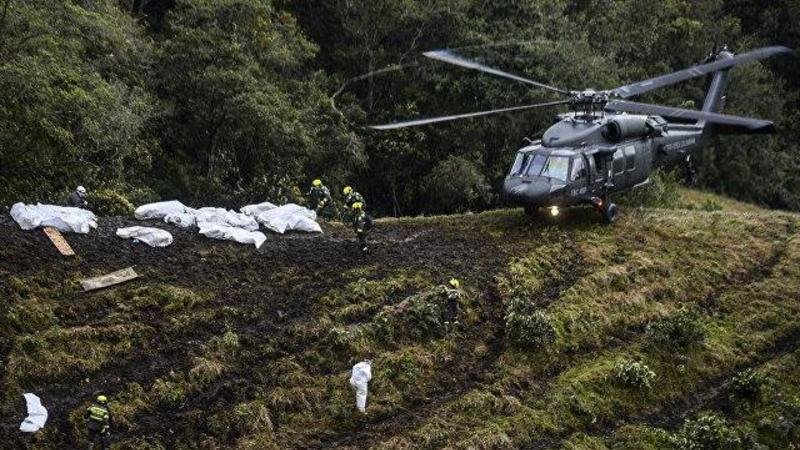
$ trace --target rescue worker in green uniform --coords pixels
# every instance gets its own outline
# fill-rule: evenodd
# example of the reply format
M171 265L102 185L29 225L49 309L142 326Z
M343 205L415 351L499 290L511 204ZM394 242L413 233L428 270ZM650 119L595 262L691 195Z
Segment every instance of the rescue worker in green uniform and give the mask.
M358 238L360 248L363 253L367 252L366 234L372 227L371 221L363 209L362 203L356 201L352 206L353 215L352 222L354 230Z
M307 195L310 200L310 206L314 208L317 215L326 219L336 216L335 206L329 189L323 185L320 179L316 179L312 181L312 186Z
M111 420L111 416L108 407L108 401L106 395L99 395L96 400L96 403L89 407L84 414L84 420L88 428L89 445L88 449L92 450L99 441L100 448L104 450L109 449L109 443Z
M459 304L461 296L460 283L455 277L449 280L448 285L443 286L444 295L446 296L446 301L445 308L443 312L443 319L445 326L449 327L459 324L458 319Z
M351 186L347 186L343 188L344 199L344 203L345 211L343 219L344 222L351 221L354 215L353 210L353 205L357 202L361 203L362 207L362 210L366 211L366 203L362 195L356 191L355 192Z

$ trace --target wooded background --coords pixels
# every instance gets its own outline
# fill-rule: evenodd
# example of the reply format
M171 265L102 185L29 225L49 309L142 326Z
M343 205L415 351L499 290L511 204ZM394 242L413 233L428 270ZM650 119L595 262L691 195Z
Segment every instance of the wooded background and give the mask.
M387 132L368 130L365 125L553 100L551 93L427 60L421 52L445 47L535 80L572 89L612 87L700 63L715 45L727 44L736 53L779 43L796 49L800 40L800 0L735 1L481 0L416 1L412 0L0 0L0 204L43 201L61 202L78 183L87 187L104 214L122 211L131 203L174 198L196 205L237 206L251 201L292 201L316 177L336 190L350 183L367 197L370 207L381 216L473 210L501 206L500 184L524 137L536 138L561 110L549 109ZM775 120L779 133L765 137L724 137L714 142L699 159L699 184L719 193L777 208L800 210L799 59L793 55L733 69L726 112ZM700 108L705 80L699 79L650 94L642 100L680 106L691 100Z

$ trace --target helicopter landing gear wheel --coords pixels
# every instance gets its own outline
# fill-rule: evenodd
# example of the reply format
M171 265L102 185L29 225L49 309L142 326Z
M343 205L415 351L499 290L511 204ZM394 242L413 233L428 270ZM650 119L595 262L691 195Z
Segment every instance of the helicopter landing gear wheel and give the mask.
M613 203L608 203L606 207L601 212L603 216L604 223L608 224L612 224L615 220L617 216L617 206Z
M525 206L524 209L524 214L529 217L533 216L536 212L536 208L529 206Z

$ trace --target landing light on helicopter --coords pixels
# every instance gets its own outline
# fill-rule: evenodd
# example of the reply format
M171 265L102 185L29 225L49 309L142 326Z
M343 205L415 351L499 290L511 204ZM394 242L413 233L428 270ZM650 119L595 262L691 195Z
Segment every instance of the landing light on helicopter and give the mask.
M558 216L560 211L559 210L558 206L551 206L550 211L550 212L553 217Z

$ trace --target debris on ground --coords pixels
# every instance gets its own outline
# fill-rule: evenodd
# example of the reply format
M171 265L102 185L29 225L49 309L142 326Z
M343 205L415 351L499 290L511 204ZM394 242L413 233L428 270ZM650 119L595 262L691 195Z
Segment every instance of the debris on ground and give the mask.
M368 383L371 379L371 360L365 360L358 363L353 366L351 376L349 382L356 392L356 406L360 412L365 413L368 387Z
M287 231L322 232L320 225L316 221L317 215L314 211L296 204L290 203L285 205L267 210L257 215L258 222L271 231L281 234Z
M48 418L48 413L46 408L42 405L41 400L37 395L30 393L23 394L25 399L27 408L27 416L20 425L19 429L23 432L32 433L36 432L43 428Z
M28 205L20 202L13 205L10 211L11 216L23 230L30 230L39 227L52 227L62 232L71 232L83 234L89 233L91 229L97 228L97 221L96 217L92 212L85 209L44 204Z
M45 234L50 240L60 253L65 256L74 256L75 252L60 232L56 228L50 227L44 227L43 230Z
M81 281L81 285L84 291L91 291L111 286L135 279L140 276L134 271L133 266L107 274L97 277L86 279Z
M170 232L158 228L137 226L131 226L133 227L118 228L116 232L117 236L124 239L133 239L144 243L152 247L165 247L169 245L173 242L173 237Z

